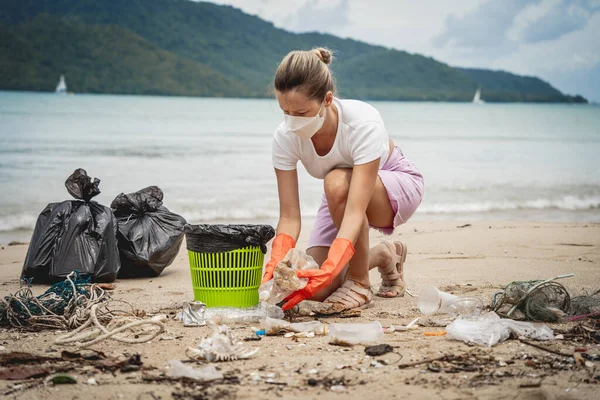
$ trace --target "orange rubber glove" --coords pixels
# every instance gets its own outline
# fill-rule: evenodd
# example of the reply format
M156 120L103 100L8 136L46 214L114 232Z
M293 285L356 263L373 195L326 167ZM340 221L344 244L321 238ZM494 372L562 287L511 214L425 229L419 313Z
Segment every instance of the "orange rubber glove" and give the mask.
M268 263L266 264L262 282L261 284L266 282L272 279L274 270L278 263L286 256L290 249L294 248L296 244L295 240L290 236L284 233L280 233L274 238L272 245L271 253L271 257Z
M300 270L295 273L300 278L308 278L309 280L307 284L304 288L293 293L284 300L288 301L283 305L282 310L289 310L302 301L310 298L326 287L330 285L334 279L348 263L355 253L355 250L352 242L343 238L336 238L331 245L328 254L328 258L319 269L307 270Z

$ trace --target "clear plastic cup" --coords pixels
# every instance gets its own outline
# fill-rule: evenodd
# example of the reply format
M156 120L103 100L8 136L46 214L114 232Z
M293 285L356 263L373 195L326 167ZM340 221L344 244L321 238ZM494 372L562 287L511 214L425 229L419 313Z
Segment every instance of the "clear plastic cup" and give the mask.
M458 300L460 297L441 291L435 287L425 287L420 292L418 298L418 305L419 309L422 313L427 315L437 313L449 313L448 305Z

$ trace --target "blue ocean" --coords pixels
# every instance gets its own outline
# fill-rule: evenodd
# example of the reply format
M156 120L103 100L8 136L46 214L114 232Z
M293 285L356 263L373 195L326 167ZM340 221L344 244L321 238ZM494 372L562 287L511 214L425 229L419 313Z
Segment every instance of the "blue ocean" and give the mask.
M165 193L164 204L193 223L276 223L278 215L276 183L270 157L272 133L282 119L282 113L274 99L235 99L94 95L61 95L40 93L0 92L0 242L29 239L39 212L49 203L70 199L63 182L77 168L84 168L88 174L101 180L98 202L107 205L121 192L129 193L151 185L158 185ZM425 197L413 220L448 219L467 222L482 220L580 221L600 223L600 107L592 105L540 104L491 104L380 102L369 102L380 111L391 136L407 157L415 162L425 177ZM322 182L311 177L299 166L302 217L314 217L321 198Z

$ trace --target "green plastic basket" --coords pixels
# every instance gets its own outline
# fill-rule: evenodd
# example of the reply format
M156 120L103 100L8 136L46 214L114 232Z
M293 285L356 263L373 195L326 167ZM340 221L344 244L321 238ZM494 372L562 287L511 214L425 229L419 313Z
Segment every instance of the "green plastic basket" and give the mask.
M192 281L195 301L201 301L208 307L226 306L235 307L250 307L258 305L259 299L258 289L261 283L264 255L258 246L251 246L227 252L213 253L201 253L188 250Z

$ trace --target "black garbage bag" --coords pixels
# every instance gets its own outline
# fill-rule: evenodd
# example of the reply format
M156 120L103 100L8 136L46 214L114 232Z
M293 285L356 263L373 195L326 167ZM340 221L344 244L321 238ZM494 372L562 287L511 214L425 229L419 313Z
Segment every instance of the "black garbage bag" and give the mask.
M117 247L116 235L117 223L111 209L90 200L100 193L99 186L100 180L96 179L92 180L83 169L78 169L64 182L68 192L77 199L48 204L38 217L28 250L22 271L22 278L33 278L34 282L52 282L63 280L71 272L77 270L82 277L91 277L94 282L111 282L116 279L120 266Z
M259 246L264 254L267 250L266 245L275 235L275 230L270 225L210 225L203 224L199 225L186 225L185 229L186 237L187 249L195 252L204 253L213 253L233 251L248 246Z
M163 193L157 186L151 186L137 192L129 194L119 194L112 203L111 207L118 221L118 232L117 237L121 263L119 278L159 276L165 268L173 262L180 249L184 234L185 219L162 206Z

